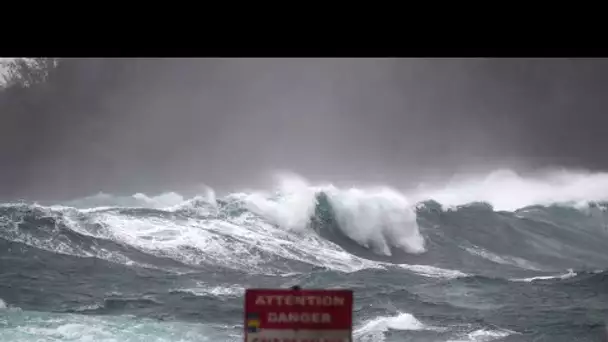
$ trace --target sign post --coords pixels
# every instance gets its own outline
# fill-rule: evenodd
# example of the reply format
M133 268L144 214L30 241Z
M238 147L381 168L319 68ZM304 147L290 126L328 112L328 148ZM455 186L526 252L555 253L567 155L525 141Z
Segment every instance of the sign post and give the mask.
M295 289L247 289L245 295L245 342L352 342L352 320L353 292L349 290L326 290L293 288Z

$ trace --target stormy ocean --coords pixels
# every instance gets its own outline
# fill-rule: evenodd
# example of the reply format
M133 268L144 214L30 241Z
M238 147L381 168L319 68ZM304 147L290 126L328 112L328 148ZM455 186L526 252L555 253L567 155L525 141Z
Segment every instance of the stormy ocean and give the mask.
M62 203L3 203L0 208L0 341L80 341L131 342L242 341L243 289L250 287L348 288L354 290L354 341L604 341L608 314L608 174L557 172L526 178L504 169L484 176L455 179L440 185L422 185L406 191L380 186L353 187L311 183L295 176L280 178L275 189L219 195L210 190L188 199L178 194L117 196L102 194Z

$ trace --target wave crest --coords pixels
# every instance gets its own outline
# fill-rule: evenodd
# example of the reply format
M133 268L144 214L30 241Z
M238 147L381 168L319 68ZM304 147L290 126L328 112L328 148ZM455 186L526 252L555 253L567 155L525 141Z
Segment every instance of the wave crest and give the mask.
M608 214L603 204L594 204L583 210L575 208L534 206L520 209L514 212L495 211L491 202L472 202L456 208L443 209L444 203L434 201L416 202L414 197L387 187L363 188L341 188L331 185L312 186L304 179L294 176L282 176L273 192L234 193L217 199L213 190L185 201L180 194L169 193L150 197L142 194L115 198L103 194L72 202L73 206L45 206L24 203L0 205L0 238L55 252L82 257L93 257L124 264L146 264L144 255L156 257L149 263L155 263L162 259L188 266L210 265L254 272L280 274L302 271L310 266L350 272L366 268L385 268L387 264L407 264L458 270L458 276L477 273L479 268L486 270L486 275L493 276L508 269L508 278L528 278L536 274L520 274L520 270L553 272L569 268L596 267L605 261ZM104 207L89 207L95 201ZM115 199L120 205L111 205Z

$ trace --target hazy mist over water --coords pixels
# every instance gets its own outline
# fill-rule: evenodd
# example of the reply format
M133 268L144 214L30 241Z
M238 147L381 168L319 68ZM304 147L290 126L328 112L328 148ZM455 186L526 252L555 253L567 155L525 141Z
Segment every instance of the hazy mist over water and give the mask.
M487 172L500 168L528 171L548 167L607 169L608 159L602 154L608 144L605 91L608 86L608 64L603 60L533 59L239 59L81 59L78 77L86 80L82 105L63 108L41 118L35 115L4 118L3 153L16 162L3 164L3 174L0 192L5 198L73 198L98 192L131 194L135 192L191 191L195 185L206 184L220 191L269 185L273 171L290 170L310 179L350 184L388 184L398 187L411 186L422 180L443 179L457 173L472 171ZM126 72L109 88L99 65L120 65ZM34 131L10 130L12 122L22 120ZM27 154L13 152L35 136Z
M248 288L348 288L354 291L353 341L359 342L430 341L455 342L599 341L606 337L608 259L608 160L606 152L608 66L604 60L528 59L62 59L39 58L7 64L8 80L0 93L0 341L243 341L243 292Z

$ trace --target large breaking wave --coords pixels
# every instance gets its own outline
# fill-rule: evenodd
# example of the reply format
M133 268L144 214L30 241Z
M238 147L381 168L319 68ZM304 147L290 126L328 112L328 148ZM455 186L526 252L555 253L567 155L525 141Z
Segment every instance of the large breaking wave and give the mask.
M137 263L139 253L188 266L217 266L263 272L287 272L309 265L347 271L420 261L432 266L446 266L442 256L453 256L456 249L461 256L531 270L554 270L554 265L569 261L575 266L601 264L606 260L603 252L605 237L608 232L606 204L599 202L608 199L608 177L601 175L552 175L544 180L520 178L512 172L499 171L472 185L471 180L428 191L423 196L420 187L409 196L387 187L341 189L331 185L313 186L296 176L283 177L273 192L234 193L218 199L212 191L187 200L175 192L152 197L140 194L120 198L102 194L57 205L46 206L25 203L5 204L0 207L0 237L55 252L85 257L95 257L120 263ZM273 267L280 258L284 267Z
M298 176L283 176L272 191L251 191L218 196L211 190L189 199L177 194L118 196L102 194L63 203L8 203L0 206L0 246L4 257L0 262L8 264L16 253L27 254L39 250L65 256L104 261L112 264L166 272L178 275L189 274L257 275L284 278L286 286L292 283L329 286L328 280L339 274L363 274L367 272L394 272L412 284L420 281L407 275L450 282L450 287L469 287L472 281L486 283L498 288L504 283L520 285L557 282L562 286L597 287L603 285L608 256L608 175L600 174L557 172L526 178L509 171L498 171L481 178L463 178L438 186L425 186L401 191L388 187L342 188L331 185L313 185ZM422 330L444 335L446 329L423 323L408 313L396 312L394 316L372 315L361 318L356 335L362 341L382 340L381 336L391 329ZM173 288L169 295L222 296L240 295L244 285L210 284L199 281L190 288ZM152 300L108 297L104 302L69 311L107 313L126 306L147 307L161 305ZM515 332L478 326L462 335L470 341L504 337ZM435 300L450 301L449 291L444 288ZM463 306L456 294L452 306ZM500 304L476 303L480 307Z

